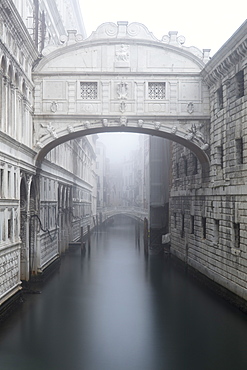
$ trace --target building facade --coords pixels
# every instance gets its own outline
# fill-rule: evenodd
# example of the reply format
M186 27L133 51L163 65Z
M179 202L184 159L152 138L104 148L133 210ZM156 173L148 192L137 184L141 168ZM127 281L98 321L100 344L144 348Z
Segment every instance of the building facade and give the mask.
M183 39L173 31L158 41L142 24L122 22L101 25L84 43L85 32L77 0L32 0L22 1L2 0L0 4L0 143L0 305L4 304L21 289L21 282L43 273L68 248L68 242L79 240L81 226L95 224L97 198L96 145L94 136L90 139L82 136L107 131L139 132L172 140L170 206L171 253L202 274L240 298L247 301L246 214L246 109L247 21L243 24L210 61L207 48L202 52L193 47L185 48ZM167 179L167 172L155 173L146 154L147 142L143 142L142 150L144 155L140 167L131 167L127 199L161 209L167 202L167 190L162 179ZM165 154L162 146L153 147L153 159L159 169L164 164L156 152ZM150 177L154 180L141 191L140 182ZM160 221L157 211L151 221L157 226Z
M170 203L171 225L171 252L184 261L190 266L226 289L247 301L247 254L246 213L247 147L247 45L247 22L245 22L204 67L201 74L208 87L210 95L210 120L208 128L208 140L211 146L208 152L210 159L210 170L207 177L203 177L196 157L184 147L173 144L173 158L172 183Z
M95 138L80 138L63 144L50 151L38 169L35 163L35 152L33 148L33 139L35 131L33 120L35 94L32 78L32 67L39 61L41 52L44 47L52 47L63 42L63 35L67 33L67 29L78 29L81 39L86 37L78 1L37 1L2 0L0 6L0 121L0 286L0 308L21 290L21 281L26 281L35 276L40 276L52 263L57 261L68 247L68 242L78 240L80 236L80 228L89 224L93 226L93 220L96 213L96 170Z

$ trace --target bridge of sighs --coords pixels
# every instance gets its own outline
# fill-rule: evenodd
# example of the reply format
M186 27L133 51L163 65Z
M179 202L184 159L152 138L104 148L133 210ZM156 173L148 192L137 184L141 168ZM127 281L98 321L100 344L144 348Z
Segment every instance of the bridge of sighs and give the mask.
M86 41L74 31L69 31L68 36L62 37L60 46L50 46L44 49L42 59L37 63L33 73L35 88L34 144L37 155L37 165L40 166L45 155L54 147L64 142L84 135L103 132L134 132L160 136L179 143L188 148L198 157L204 171L208 171L209 163L208 155L209 145L208 127L210 118L208 89L200 74L209 56L209 50L201 51L194 47L184 47L185 38L172 31L160 40L156 39L144 25L137 23L119 22L102 24Z

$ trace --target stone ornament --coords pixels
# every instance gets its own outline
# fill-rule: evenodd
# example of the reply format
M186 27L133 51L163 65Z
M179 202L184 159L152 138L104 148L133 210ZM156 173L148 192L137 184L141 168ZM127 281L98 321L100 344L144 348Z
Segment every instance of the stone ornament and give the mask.
M102 125L105 127L109 126L108 125L108 120L107 119L103 119L102 121Z
M171 134L176 135L177 131L177 126L173 126L171 130Z
M54 113L57 111L57 103L54 101L53 101L50 107L51 112Z
M138 119L138 126L141 127L143 126L144 121L140 119L139 121Z
M128 96L128 83L122 81L122 82L117 84L117 91L118 99L124 100L122 99L126 100Z
M161 126L161 122L156 122L155 120L154 125L155 129L158 130L159 130Z
M191 125L191 127L187 130L187 134L185 135L185 139L189 140L189 141L197 143L199 146L200 144L201 149L205 151L206 150L209 148L209 145L206 141L203 134L199 131L195 123Z
M72 125L68 125L70 126L67 126L67 129L69 133L71 133L75 131L75 129Z
M190 115L191 114L194 112L194 104L191 102L190 102L187 107L187 111Z
M126 110L126 104L123 100L120 104L120 105L119 109L121 113L124 113Z
M127 118L125 116L121 116L123 117L120 117L120 125L123 126L127 126Z

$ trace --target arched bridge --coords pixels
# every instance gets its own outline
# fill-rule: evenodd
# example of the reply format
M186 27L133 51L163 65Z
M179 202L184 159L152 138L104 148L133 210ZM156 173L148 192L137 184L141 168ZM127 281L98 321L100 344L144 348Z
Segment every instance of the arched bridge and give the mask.
M100 218L100 222L104 223L113 217L119 215L124 215L133 219L137 220L144 221L145 218L148 218L148 210L140 207L103 207L97 209L97 214L98 214Z
M43 52L43 56L34 68L33 73L35 88L35 108L34 112L35 134L34 148L36 152L37 165L41 164L44 157L52 148L66 141L85 135L103 132L125 131L141 133L164 137L187 147L196 154L204 169L209 168L209 126L210 118L208 89L201 75L201 71L208 59L208 50L201 51L194 47L185 47L183 37L172 31L160 40L156 39L144 25L138 23L118 22L117 25L113 23L106 23L100 26L88 39L84 40L74 31L70 31L59 46L49 46Z

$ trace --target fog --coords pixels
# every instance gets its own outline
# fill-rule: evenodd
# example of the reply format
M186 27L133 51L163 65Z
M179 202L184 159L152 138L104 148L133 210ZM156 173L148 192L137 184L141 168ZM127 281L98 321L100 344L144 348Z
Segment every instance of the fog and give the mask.
M106 154L107 158L109 158L111 163L121 163L124 159L128 159L129 153L133 150L137 149L139 140L139 134L131 133L103 133L98 135L98 140L104 144L106 148Z

